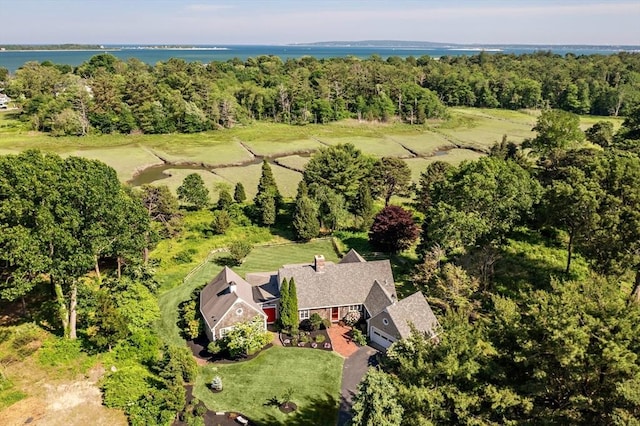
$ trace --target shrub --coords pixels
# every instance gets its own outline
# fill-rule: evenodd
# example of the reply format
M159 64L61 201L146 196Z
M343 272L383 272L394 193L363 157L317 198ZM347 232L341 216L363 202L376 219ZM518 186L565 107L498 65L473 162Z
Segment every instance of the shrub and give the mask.
M315 340L316 343L321 343L325 341L326 339L324 335L323 334L320 334L316 335L314 340Z
M207 350L210 354L215 355L221 352L224 348L220 341L216 340L209 343L207 347Z
M312 331L314 330L313 325L310 320L311 319L304 319L306 320L302 320L299 325L299 329L305 331Z
M168 379L171 379L175 376L181 376L185 382L192 382L197 377L197 365L189 348L181 346L169 346L165 352L163 360L160 365L161 371L160 375Z
M152 389L147 380L151 377L150 373L144 368L138 365L134 365L120 369L106 377L102 382L103 400L104 405L111 408L117 408L125 410L134 405L142 397L150 394Z
M357 344L361 346L365 346L367 344L367 340L363 333L360 330L356 329L352 329L352 335L353 341Z
M346 325L351 326L355 325L360 320L362 316L360 312L358 311L350 311L344 316L343 321Z
M328 319L324 318L322 322L323 328L326 329L330 328L331 326L331 321Z
M323 323L323 319L318 313L314 313L310 316L309 320L311 324L312 328L313 331L318 330L320 329Z
M211 223L211 227L213 232L217 234L224 234L231 225L231 217L229 213L225 210L218 210L213 213L213 219Z
M306 334L302 334L299 339L300 342L305 343L310 343L312 341L311 337Z
M230 257L239 265L244 259L251 251L253 247L249 242L242 240L237 240L232 243L229 247Z
M44 343L41 350L39 352L39 361L42 365L55 367L57 366L66 365L77 360L82 357L81 344L80 340L73 340L62 338L52 338Z
M197 253L197 250L194 248L188 248L190 249L183 250L174 255L173 259L176 263L180 264L184 264L193 262L193 255Z

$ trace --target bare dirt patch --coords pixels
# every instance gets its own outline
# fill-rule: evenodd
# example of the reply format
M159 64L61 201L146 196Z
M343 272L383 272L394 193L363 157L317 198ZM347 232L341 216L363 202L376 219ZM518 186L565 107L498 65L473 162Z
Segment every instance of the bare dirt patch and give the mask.
M30 383L21 383L21 388L31 396L8 407L0 413L1 425L14 426L30 425L55 426L84 426L88 425L121 426L127 425L126 418L122 412L104 407L101 403L101 393L97 385L97 380L103 375L103 369L95 368L88 372L88 377L70 381L54 381L43 378Z

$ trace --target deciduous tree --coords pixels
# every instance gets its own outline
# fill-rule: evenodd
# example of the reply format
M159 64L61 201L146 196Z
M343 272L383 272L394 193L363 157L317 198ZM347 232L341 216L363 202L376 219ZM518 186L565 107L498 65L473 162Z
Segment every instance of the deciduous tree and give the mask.
M396 253L409 248L416 240L419 234L419 230L412 217L411 213L398 206L386 206L380 213L378 213L375 217L369 233L369 241L374 249L386 252Z

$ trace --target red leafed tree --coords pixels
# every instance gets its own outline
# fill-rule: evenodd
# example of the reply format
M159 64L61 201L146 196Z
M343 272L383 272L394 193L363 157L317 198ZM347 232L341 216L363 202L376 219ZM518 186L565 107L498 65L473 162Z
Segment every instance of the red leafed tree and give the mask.
M374 249L381 251L395 253L399 252L408 248L415 242L419 235L419 230L417 226L413 221L412 214L408 211L398 206L391 205L386 207L375 216L373 224L370 229L369 234L369 242Z

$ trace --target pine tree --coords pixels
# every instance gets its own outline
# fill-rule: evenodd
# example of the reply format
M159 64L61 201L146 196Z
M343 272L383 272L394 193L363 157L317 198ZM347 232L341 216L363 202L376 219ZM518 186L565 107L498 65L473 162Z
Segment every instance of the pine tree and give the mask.
M400 425L402 421L403 409L398 402L396 397L397 390L386 373L374 368L370 368L362 381L358 386L358 391L354 397L353 410L354 416L352 422L352 426L391 426Z
M374 208L373 203L373 199L368 185L364 184L359 186L359 188L355 198L354 207L355 214L360 217L362 221L361 224L360 229L364 230L369 228L372 223L374 214L373 211Z
M225 210L233 203L233 199L231 195L227 189L225 188L224 188L220 190L219 196L217 204L217 208L220 210Z
M289 282L288 296L289 312L290 317L289 322L292 332L297 332L299 323L298 310L298 306L297 291L295 282L293 276Z
M296 201L295 210L293 217L293 227L297 239L307 241L315 237L319 234L320 226L318 218L318 208L314 201L306 196L302 196Z
M304 196L309 196L309 192L308 187L305 181L301 180L298 185L297 189L296 200L297 200Z
M243 184L239 181L235 186L234 192L234 196L233 197L236 203L243 203L246 199L247 198Z
M289 314L290 310L289 295L289 284L286 278L284 278L280 290L279 313L279 319L281 328L286 330L290 328L289 322L290 316Z
M256 197L254 199L254 203L257 210L260 222L264 225L271 225L275 223L277 214L278 207L281 202L281 196L279 192L271 169L267 161L264 159L262 166L262 174L258 185Z

